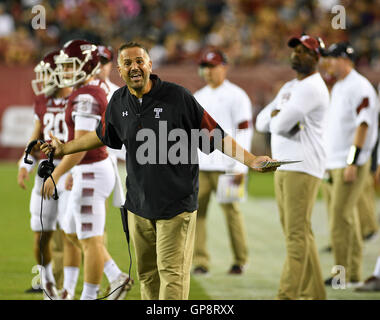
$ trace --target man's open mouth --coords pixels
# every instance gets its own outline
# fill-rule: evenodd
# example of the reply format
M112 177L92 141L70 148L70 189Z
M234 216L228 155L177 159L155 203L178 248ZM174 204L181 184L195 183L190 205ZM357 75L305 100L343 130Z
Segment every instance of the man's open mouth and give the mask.
M142 75L140 74L131 74L130 77L130 79L134 81L138 81L142 79Z

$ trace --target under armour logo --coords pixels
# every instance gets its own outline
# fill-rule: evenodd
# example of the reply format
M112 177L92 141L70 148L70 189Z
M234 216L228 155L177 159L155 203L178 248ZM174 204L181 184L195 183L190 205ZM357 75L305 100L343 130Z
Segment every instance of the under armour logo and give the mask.
M123 113L122 111L122 115L123 117L128 116L128 111L124 111Z
M164 111L163 110L162 108L154 108L155 116L155 118L160 118L160 112Z

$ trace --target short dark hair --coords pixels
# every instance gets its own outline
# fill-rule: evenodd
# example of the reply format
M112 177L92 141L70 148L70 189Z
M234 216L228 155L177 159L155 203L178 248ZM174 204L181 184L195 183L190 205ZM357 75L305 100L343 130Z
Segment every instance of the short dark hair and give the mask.
M120 54L124 49L130 48L134 48L137 47L143 49L147 54L149 56L148 50L141 44L137 42L131 41L126 43L125 43L120 46L118 50L118 58Z

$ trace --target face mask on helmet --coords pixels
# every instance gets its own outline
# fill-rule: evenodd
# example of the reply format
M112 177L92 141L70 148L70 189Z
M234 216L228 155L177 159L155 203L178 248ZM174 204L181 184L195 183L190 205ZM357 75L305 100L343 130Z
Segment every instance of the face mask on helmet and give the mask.
M85 41L78 40L68 42L61 51L59 55L55 57L55 62L57 66L56 72L58 80L58 86L62 88L74 86L82 83L87 80L98 72L100 67L99 55L97 47Z
M56 66L54 63L54 58L59 52L58 50L47 55L34 69L35 75L35 79L31 83L33 91L37 95L43 94L46 96L50 96L56 91L58 87L58 83L56 77L55 70Z

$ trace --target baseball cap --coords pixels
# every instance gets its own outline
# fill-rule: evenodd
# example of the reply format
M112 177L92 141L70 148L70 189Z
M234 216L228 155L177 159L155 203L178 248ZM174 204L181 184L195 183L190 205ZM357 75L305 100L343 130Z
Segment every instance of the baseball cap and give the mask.
M288 46L292 48L295 48L298 44L302 44L309 49L315 52L319 55L320 55L320 45L319 41L315 38L311 37L308 35L303 35L299 37L292 37L288 42Z
M203 52L199 60L199 65L204 66L210 65L215 66L221 64L227 64L227 59L223 52L219 50L215 49L210 49Z
M108 61L108 62L113 60L113 54L114 56L113 50L111 46L107 46L99 45L98 48L99 53L100 57Z
M341 57L348 58L353 61L355 57L355 52L352 46L347 42L338 42L340 43L335 43L329 46L329 48L325 51L323 55L325 56L336 57Z

